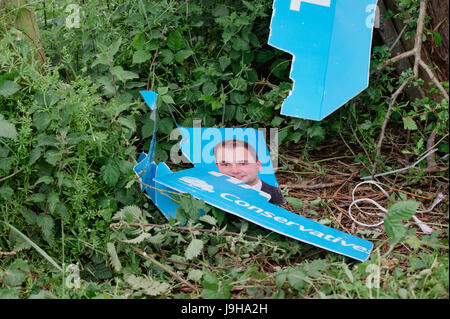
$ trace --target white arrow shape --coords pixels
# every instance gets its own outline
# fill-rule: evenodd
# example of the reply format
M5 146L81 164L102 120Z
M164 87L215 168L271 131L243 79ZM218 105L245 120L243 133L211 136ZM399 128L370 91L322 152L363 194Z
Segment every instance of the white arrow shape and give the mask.
M299 11L300 11L300 7L302 2L305 2L318 5L330 7L330 4L331 0L291 0L290 6L290 10Z

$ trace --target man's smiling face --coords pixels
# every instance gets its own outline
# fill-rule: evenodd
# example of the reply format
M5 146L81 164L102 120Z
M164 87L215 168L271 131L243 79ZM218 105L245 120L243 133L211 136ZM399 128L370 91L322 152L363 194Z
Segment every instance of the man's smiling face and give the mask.
M258 172L261 170L262 163L249 153L249 151L243 146L237 145L231 146L223 146L218 148L215 155L216 157L216 163L220 173L222 173L240 180L245 183L251 186L255 185L259 180Z

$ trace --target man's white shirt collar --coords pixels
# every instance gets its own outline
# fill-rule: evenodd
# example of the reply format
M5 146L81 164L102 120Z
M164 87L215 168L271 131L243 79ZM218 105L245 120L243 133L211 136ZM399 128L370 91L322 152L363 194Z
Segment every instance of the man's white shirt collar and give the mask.
M259 191L260 189L261 191L262 186L262 182L260 179L256 184L251 187L254 188L254 189Z

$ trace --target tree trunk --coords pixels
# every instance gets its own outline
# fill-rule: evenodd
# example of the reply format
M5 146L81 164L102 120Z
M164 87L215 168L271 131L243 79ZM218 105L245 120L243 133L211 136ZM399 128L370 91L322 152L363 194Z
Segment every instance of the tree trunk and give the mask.
M26 4L30 1L26 0L0 0L0 9L3 11L0 15L5 15L8 23L10 27L14 27L21 32L24 36L32 45L36 50L36 58L44 64L46 60L43 48L40 34L36 19L35 13L33 8L31 4ZM8 6L12 6L13 10L8 10L8 7ZM6 6L7 9L4 11L3 10Z
M436 44L437 38L433 35L427 38L427 42L425 44L431 64L436 67L435 71L440 81L449 81L449 17L448 19L449 11L449 0L429 0L427 8L428 14L431 18L431 22L428 26L429 29L438 32L441 38L441 45Z
M448 31L449 23L448 19L449 9L449 0L429 0L427 7L427 15L431 17L431 22L426 24L424 32L427 38L422 47L422 58L425 63L435 68L435 72L440 81L448 81L448 75L449 35ZM406 40L402 37L393 49L393 56L395 56L394 50L399 50L405 52L411 50L414 46L414 36ZM395 13L399 11L397 6L398 0L379 0L380 11L389 10ZM399 34L405 26L402 20L398 19L391 19L392 23L386 23L390 33ZM423 89L420 89L420 95L425 95L427 90L433 87L427 84L432 80L426 72L421 69L419 75L424 81ZM406 66L414 63L414 56L410 56L409 62L404 60L394 65L400 73L409 67ZM435 45L436 37L426 30L431 30L438 31L442 38L442 46ZM413 99L418 97L418 93L416 88L410 88L406 92L409 98ZM427 94L429 97L438 99L443 98L436 94ZM388 41L385 43L390 46L393 44ZM390 38L385 34L384 38ZM381 29L381 32L387 32Z

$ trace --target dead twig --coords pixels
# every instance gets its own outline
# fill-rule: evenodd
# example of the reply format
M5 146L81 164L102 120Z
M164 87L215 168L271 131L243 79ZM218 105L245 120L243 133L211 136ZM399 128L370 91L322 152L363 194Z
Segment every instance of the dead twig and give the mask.
M195 286L194 286L179 275L152 257L150 256L144 251L136 247L132 246L133 249L143 257L161 268L165 271L172 275L176 280L194 290L196 290Z
M114 228L119 227L124 225L126 226L149 227L162 228L160 229L167 228L171 228L180 230L193 232L194 231L204 232L217 234L221 234L233 236L240 236L251 239L255 240L259 240L260 238L253 236L243 234L239 233L229 232L223 232L214 230L206 229L191 228L187 227L179 226L172 226L165 224L161 225L157 224L145 223L129 223L121 221L121 222L114 223L110 224L110 228Z

